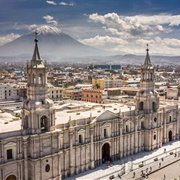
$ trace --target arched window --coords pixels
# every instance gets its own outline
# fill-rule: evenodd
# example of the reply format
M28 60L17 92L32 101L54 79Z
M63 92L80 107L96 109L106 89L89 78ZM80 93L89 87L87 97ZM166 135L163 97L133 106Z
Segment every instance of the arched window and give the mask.
M38 78L39 84L43 84L43 77L41 73Z
M140 111L144 109L143 105L144 107L144 103L141 101L139 104L139 109Z
M151 80L153 80L153 73L151 73Z
M157 122L157 118L155 116L154 121L155 122Z
M16 180L16 177L13 175L11 175L7 177L6 180Z
M82 135L80 133L79 138L79 142L81 145L82 141Z
M154 101L152 104L152 110L155 111L156 111L156 103Z
M36 77L33 73L33 83L36 84Z
M172 117L170 115L169 117L169 122L173 121L172 120Z
M104 138L108 137L107 136L107 129L104 129Z
M42 116L40 120L41 126L41 131L45 131L48 130L48 126L47 122L48 124L47 117L46 116Z
M154 135L154 140L156 140L156 135Z
M24 129L28 129L28 116L25 116L24 121Z

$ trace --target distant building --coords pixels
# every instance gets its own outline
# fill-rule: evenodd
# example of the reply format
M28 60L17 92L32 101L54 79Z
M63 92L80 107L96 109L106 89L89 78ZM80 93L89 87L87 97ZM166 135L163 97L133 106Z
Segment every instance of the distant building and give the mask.
M117 65L117 64L112 65L108 64L110 65L107 64L105 65L94 65L94 68L98 69L107 70L121 70L122 69L121 65Z
M122 80L114 77L110 77L112 78L104 78L100 79L96 78L97 79L92 79L92 84L93 88L97 88L102 90L108 88L114 88L121 87L122 85Z
M84 101L97 103L101 103L102 101L102 97L103 91L98 89L83 89L82 92L82 96L81 100Z
M4 84L0 84L0 99L1 101L6 100L16 100L20 99L20 88L17 84L11 83L2 83Z

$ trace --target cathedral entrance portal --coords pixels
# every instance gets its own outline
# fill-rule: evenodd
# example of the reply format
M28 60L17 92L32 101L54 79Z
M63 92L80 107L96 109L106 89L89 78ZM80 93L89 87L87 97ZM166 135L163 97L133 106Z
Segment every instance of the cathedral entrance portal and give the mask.
M11 176L8 176L6 180L16 180L16 177L13 175L9 175Z
M169 142L173 140L172 135L172 131L170 129L168 137L169 138Z
M102 163L104 163L108 161L110 161L110 147L109 143L105 143L102 148Z

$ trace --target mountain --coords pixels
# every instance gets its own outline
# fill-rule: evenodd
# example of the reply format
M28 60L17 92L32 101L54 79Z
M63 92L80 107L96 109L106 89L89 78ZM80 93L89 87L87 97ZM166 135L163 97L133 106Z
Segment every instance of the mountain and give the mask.
M42 26L38 28L37 27L36 32L38 32L38 42L41 55L45 56L60 57L58 58L65 57L69 57L92 56L101 55L107 52L104 52L98 49L85 45L74 39L67 34L64 33L59 29L55 27L46 26ZM30 33L22 36L18 38L13 41L6 44L2 46L0 46L0 55L3 56L11 56L28 55L32 55L34 47L34 40L35 36L33 31Z

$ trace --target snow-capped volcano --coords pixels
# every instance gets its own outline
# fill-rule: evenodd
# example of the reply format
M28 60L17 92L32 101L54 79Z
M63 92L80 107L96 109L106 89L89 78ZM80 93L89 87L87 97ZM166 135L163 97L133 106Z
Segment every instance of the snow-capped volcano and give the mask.
M45 34L43 35L48 34L57 34L58 35L62 33L62 31L56 27L53 27L45 25L44 26L38 27L35 31L39 34Z
M38 33L38 43L41 56L49 56L58 57L58 59L62 57L69 57L90 56L103 55L103 52L99 50L89 46L85 45L74 39L67 34L64 33L59 29L55 27L45 26L41 26L34 31L28 34L22 36L18 38L13 41L6 44L0 47L0 56L15 56L24 54L28 54L30 56L32 55L34 47L35 31Z

